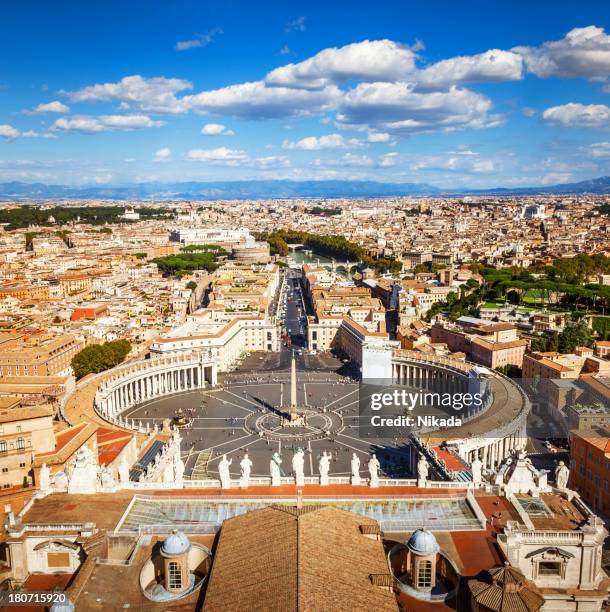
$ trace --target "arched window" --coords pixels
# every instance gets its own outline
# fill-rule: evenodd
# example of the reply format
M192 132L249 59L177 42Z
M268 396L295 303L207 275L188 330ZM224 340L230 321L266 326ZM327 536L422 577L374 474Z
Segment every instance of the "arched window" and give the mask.
M432 582L432 562L429 560L425 560L420 562L418 566L417 585L418 588L431 588Z
M168 563L168 586L169 590L176 590L182 588L182 573L180 567L178 563L174 561Z

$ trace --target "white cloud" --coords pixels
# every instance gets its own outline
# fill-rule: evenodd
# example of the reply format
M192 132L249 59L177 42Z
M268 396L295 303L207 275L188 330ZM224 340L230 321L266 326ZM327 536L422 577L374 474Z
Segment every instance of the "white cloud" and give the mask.
M529 107L526 106L521 109L522 114L527 117L533 117L537 112L535 108Z
M248 157L247 153L243 150L236 150L225 147L219 147L214 149L195 149L191 150L187 153L185 158L189 161L196 161L205 162L213 164L235 166L242 162L246 161Z
M19 137L20 133L17 129L12 126L8 124L0 124L0 137L3 137L7 139L14 139Z
M412 73L415 67L414 63L415 53L408 47L387 39L372 41L366 40L358 43L354 43L338 48L326 48L305 61L295 64L288 64L271 71L264 80L267 85L275 87L288 87L308 89L321 89L331 84L340 84L351 80L370 81L391 81L403 78Z
M95 84L73 92L66 92L69 99L74 102L118 101L125 107L131 107L150 112L181 113L186 110L176 97L176 93L191 89L193 85L188 81L181 79L160 77L146 78L139 75L126 76L118 82L114 83Z
M291 53L292 52L288 45L285 45L280 49L279 54L282 55L287 55Z
M286 149L314 150L352 148L358 148L366 145L357 139L345 139L341 134L331 134L318 137L314 136L307 137L295 142L284 140L282 147Z
M228 130L225 125L216 123L209 123L204 125L201 131L201 134L211 136L215 136L220 135L229 136L234 135L234 130Z
M59 101L52 101L52 102L40 104L31 111L27 111L27 114L33 114L56 113L70 113L70 108L66 105Z
M155 152L153 159L153 162L158 163L166 162L171 161L171 151L168 147L164 147Z
M472 166L472 171L476 173L490 173L495 171L495 165L493 161L489 160L475 160Z
M202 92L198 94L186 96L180 100L181 105L198 112L220 114L255 119L273 118L293 116L303 116L320 113L333 108L341 97L341 92L334 86L316 91L311 91L279 87L267 87L263 81L256 81L225 87L220 89Z
M503 122L499 115L490 115L491 101L483 95L470 90L453 86L446 91L424 92L416 91L413 85L405 82L395 83L362 83L347 93L341 105L337 119L338 123L346 127L366 126L384 132L409 134L407 133L434 131L452 131L468 128L475 129L498 126Z
M398 158L398 153L392 152L379 157L379 167L392 167L396 165Z
M203 162L211 165L233 167L248 167L256 169L264 169L284 167L288 167L290 163L289 159L284 156L272 156L252 158L243 150L230 149L226 147L219 147L214 149L195 149L188 152L184 158L188 161Z
M386 142L390 141L391 135L387 133L379 132L369 132L367 139L368 141L373 143Z
M578 103L568 103L568 104L547 108L543 114L543 119L549 123L561 125L565 127L574 127L597 128L610 127L610 107L602 104L596 104L586 105Z
M295 19L287 23L285 27L285 32L297 31L301 32L306 30L305 21L305 16L300 16Z
M8 140L13 140L19 138L43 138L48 139L55 138L54 134L47 132L38 132L34 130L29 130L22 132L8 124L0 124L0 137L4 137Z
M221 28L217 27L210 30L206 33L198 36L192 39L180 41L177 42L175 47L176 51L183 51L206 46L215 40L217 36L224 32Z
M593 143L581 149L584 152L589 156L595 158L606 158L610 157L610 142L596 142L598 143Z
M471 83L520 80L523 76L523 62L521 56L513 52L494 49L477 55L467 56L460 56L440 61L420 71L415 77L418 84L437 87L460 83Z
M516 47L512 50L524 56L528 71L539 77L545 78L555 76L571 78L580 77L596 80L605 80L610 74L610 38L602 27L591 26L573 29L561 40L546 42L539 46L524 46Z
M76 132L88 134L111 131L128 131L162 126L166 123L162 121L156 121L145 115L107 115L97 117L87 116L83 116L66 119L62 118L56 120L51 127L50 130L57 132Z

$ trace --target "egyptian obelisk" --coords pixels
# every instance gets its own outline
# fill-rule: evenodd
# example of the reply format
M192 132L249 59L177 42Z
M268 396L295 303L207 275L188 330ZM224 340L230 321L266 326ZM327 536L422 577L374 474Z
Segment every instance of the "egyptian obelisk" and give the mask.
M290 399L290 421L294 421L298 418L297 407L297 392L296 369L296 362L295 357L293 352L291 363L291 376Z

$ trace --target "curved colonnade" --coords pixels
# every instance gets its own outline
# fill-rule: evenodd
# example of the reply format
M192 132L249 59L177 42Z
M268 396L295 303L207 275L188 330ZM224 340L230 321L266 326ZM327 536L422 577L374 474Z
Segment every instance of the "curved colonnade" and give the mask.
M394 350L392 360L393 380L396 384L412 381L423 387L439 392L453 391L465 393L480 392L483 396L483 405L476 410L468 410L464 416L462 426L451 429L451 437L444 440L466 463L471 464L477 455L485 468L493 470L514 451L524 448L527 438L526 425L530 404L522 389L508 378L492 370L470 363L444 357L424 355L418 351ZM443 441L441 431L437 434L431 431L429 436L439 443Z
M205 388L209 385L213 386L217 384L217 366L209 352L194 352L190 353L143 360L115 368L111 376L102 381L97 390L94 403L97 414L106 420L125 427L129 427L128 423L122 419L122 412L145 401L171 394Z

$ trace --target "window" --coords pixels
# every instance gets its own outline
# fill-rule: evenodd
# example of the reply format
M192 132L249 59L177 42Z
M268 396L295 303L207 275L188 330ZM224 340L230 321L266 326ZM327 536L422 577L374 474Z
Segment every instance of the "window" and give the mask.
M7 446L7 442L3 440L1 441L0 442L0 452L7 452L8 447Z
M182 588L182 573L179 564L176 562L170 562L168 565L168 584L169 590L173 590Z
M561 562L540 561L538 565L538 572L539 576L561 576Z
M19 462L19 467L21 468L25 468L26 466L25 462L21 462L20 464Z
M417 587L420 588L431 588L432 582L432 562L428 560L420 562L418 566Z
M9 469L7 467L3 467L2 469L2 473L8 473Z
M18 437L16 443L16 448L19 449L24 449L25 447L25 443L24 438L20 437Z

